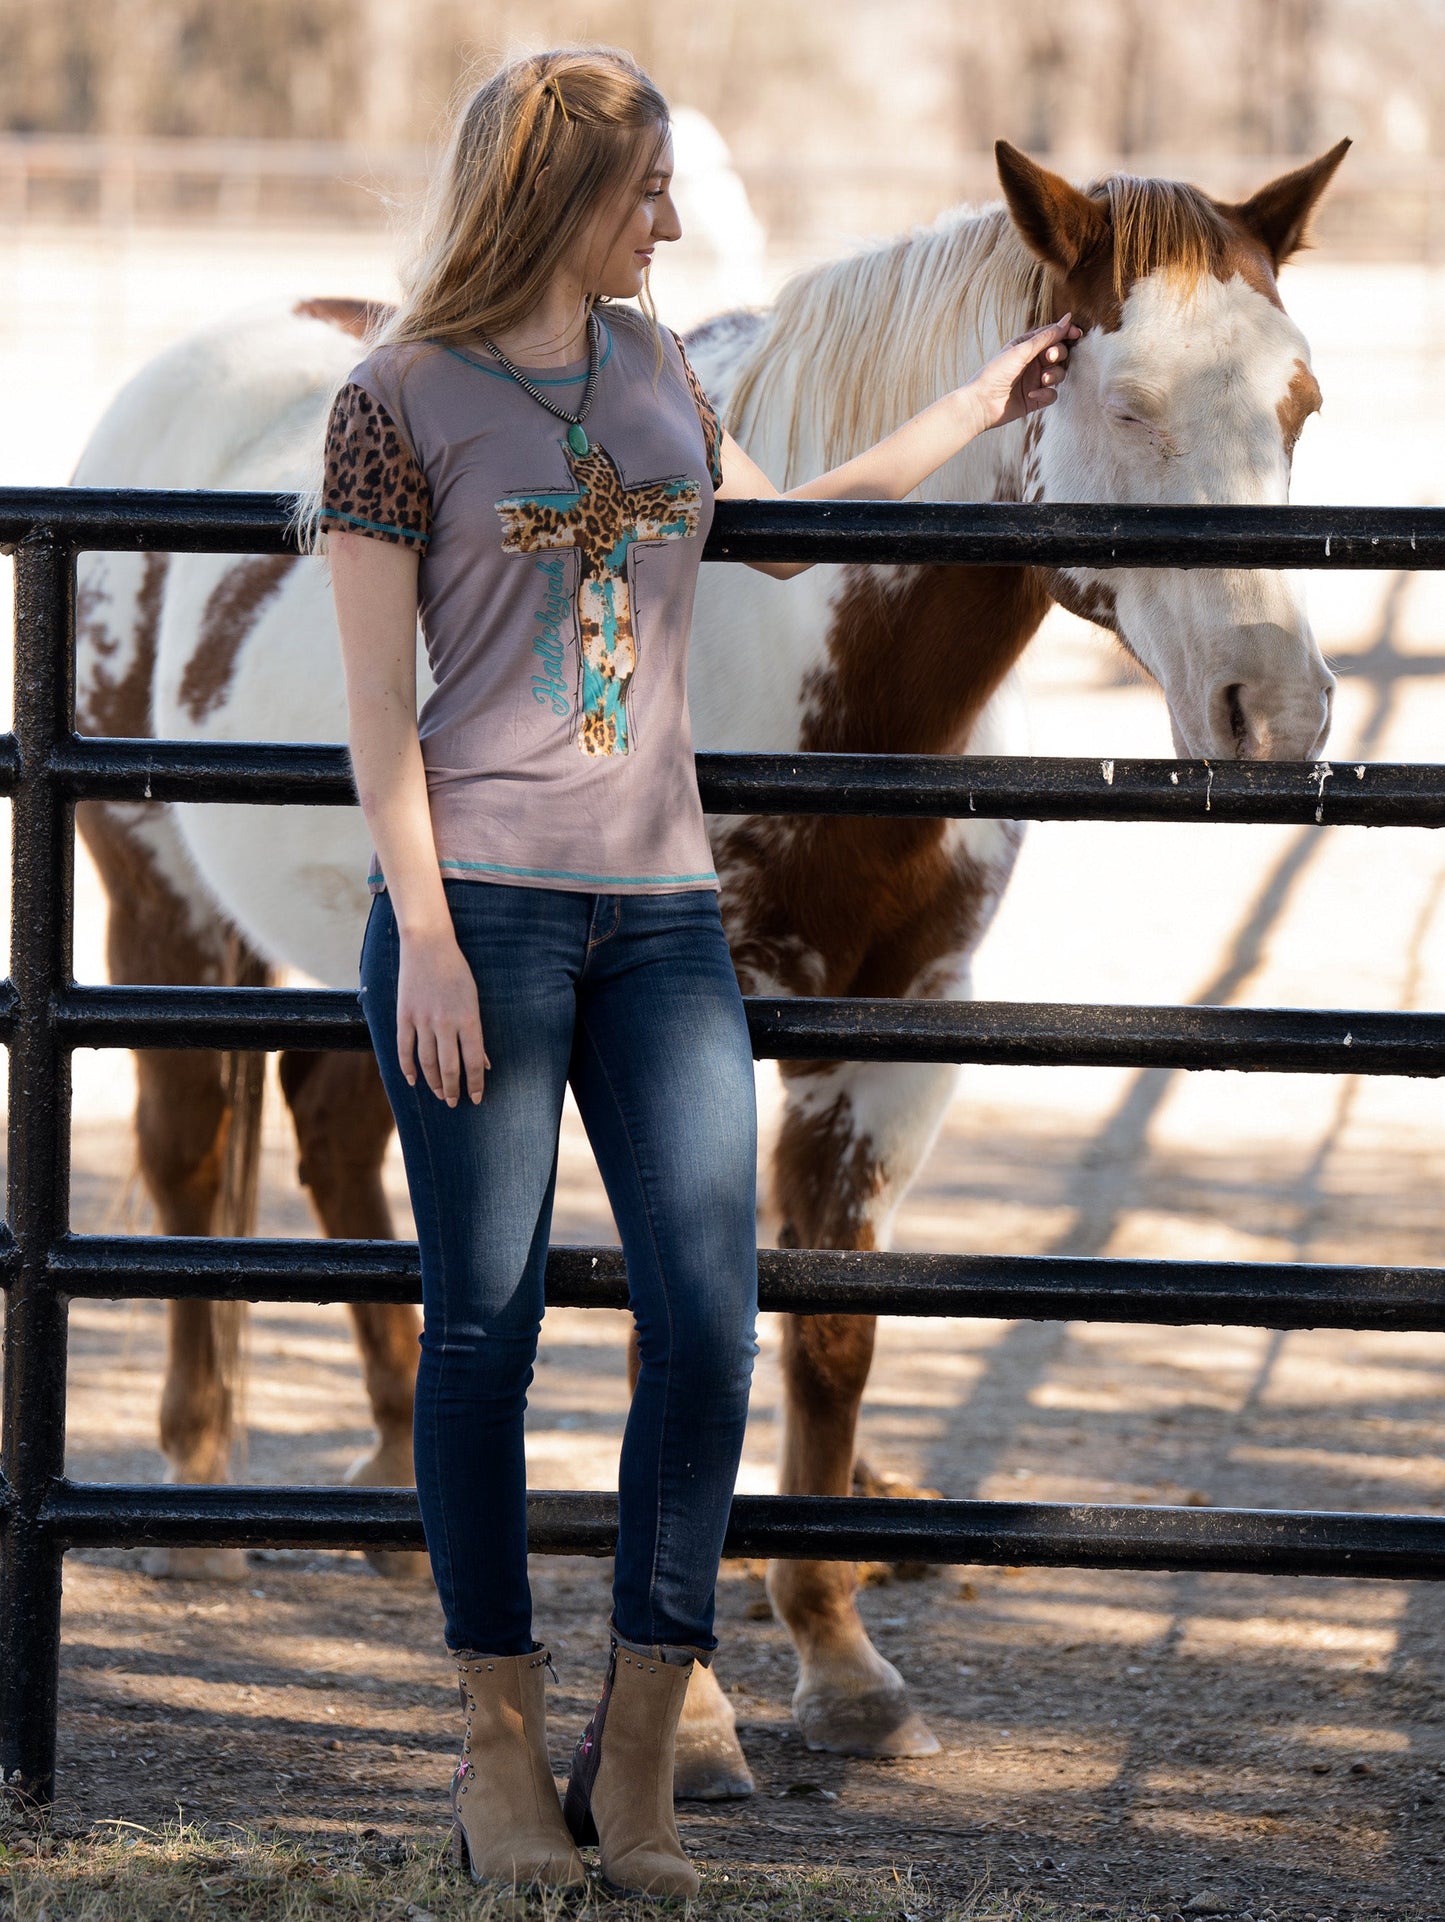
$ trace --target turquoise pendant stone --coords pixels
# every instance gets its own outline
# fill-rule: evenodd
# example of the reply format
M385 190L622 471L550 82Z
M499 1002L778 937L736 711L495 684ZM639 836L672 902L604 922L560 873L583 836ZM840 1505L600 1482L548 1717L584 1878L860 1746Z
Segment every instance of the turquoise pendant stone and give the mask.
M568 427L566 437L568 445L574 453L580 457L584 457L590 452L590 445L587 434L580 423L573 423Z

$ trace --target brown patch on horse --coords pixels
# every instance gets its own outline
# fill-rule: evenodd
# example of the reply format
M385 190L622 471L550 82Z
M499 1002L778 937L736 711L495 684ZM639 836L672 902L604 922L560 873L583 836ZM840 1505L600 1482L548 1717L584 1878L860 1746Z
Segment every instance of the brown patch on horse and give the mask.
M987 875L957 847L947 846L946 824L938 819L749 816L719 838L718 867L734 961L742 980L812 994L905 995L940 957L969 947L991 895ZM816 670L803 690L810 702L798 743L807 752L959 753L980 713L1042 620L1049 601L1035 569L922 567L910 571L902 586L882 586L867 569L848 570L829 638L827 666Z
M298 558L293 554L247 557L228 570L212 589L202 615L196 647L185 667L179 690L180 702L195 722L201 721L223 705L241 648L265 605L276 594Z
M334 327L360 340L364 340L388 321L397 310L393 303L344 297L326 297L296 302L291 311L297 317L312 318Z
M1051 598L1069 612L1080 618L1117 633L1117 607L1114 592L1101 582L1077 580L1063 569L1040 569L1041 581Z
M76 624L78 642L93 650L94 665L77 705L77 724L82 732L111 737L145 737L151 733L151 694L162 603L170 556L162 553L144 554L142 576L137 596L132 634L134 647L130 665L118 676L105 663L115 658L122 639L108 627L102 611L109 598L102 588L89 581L82 584L77 597Z
M1286 394L1277 405L1277 412L1287 460L1291 458L1304 422L1322 406L1322 393L1313 373L1302 359L1296 358L1295 371Z

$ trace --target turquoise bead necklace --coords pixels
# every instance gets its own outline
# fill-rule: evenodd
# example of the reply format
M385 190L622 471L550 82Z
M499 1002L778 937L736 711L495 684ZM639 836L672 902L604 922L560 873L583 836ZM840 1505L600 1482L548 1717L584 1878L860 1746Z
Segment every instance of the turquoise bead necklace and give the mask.
M483 345L513 379L535 400L557 418L567 424L566 443L579 458L586 456L590 450L590 443L583 425L592 403L599 367L599 332L594 315L589 311L587 320L588 340L588 371L580 408L576 413L569 413L551 400L484 335L480 336Z

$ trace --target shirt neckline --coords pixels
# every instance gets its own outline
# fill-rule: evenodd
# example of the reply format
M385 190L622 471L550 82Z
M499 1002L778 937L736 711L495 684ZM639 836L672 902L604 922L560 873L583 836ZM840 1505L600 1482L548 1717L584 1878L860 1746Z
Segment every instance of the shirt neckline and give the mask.
M534 385L545 386L571 385L586 378L591 357L584 358L550 374L521 363L516 364ZM505 369L488 363L446 343L437 343L443 346L444 351L483 374L514 384ZM613 335L605 320L599 316L599 324L605 337L605 344L598 362L599 372L606 366L613 353Z

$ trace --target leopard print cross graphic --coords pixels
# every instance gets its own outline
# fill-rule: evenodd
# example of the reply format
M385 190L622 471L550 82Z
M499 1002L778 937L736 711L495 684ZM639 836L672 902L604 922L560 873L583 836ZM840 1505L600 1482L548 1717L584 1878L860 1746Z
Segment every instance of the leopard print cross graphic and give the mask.
M687 538L698 531L700 488L695 479L673 478L626 486L612 457L596 442L581 457L563 442L563 451L577 489L507 496L495 503L504 532L503 552L515 554L574 548L580 557L577 606L581 653L581 687L577 746L592 756L626 755L630 750L627 698L637 653L627 566L633 546Z

